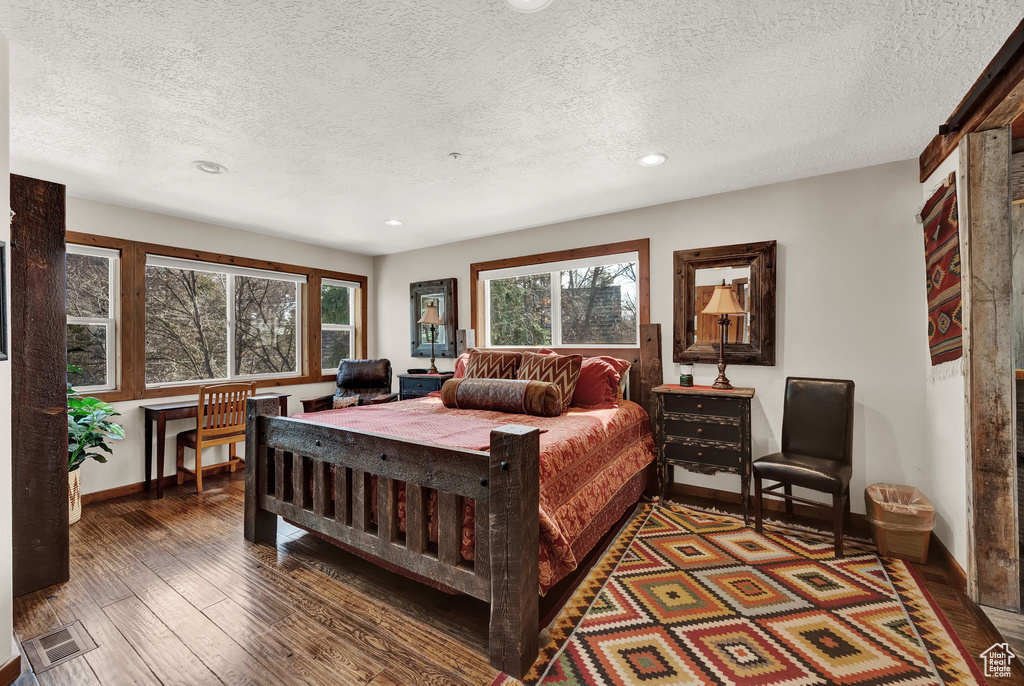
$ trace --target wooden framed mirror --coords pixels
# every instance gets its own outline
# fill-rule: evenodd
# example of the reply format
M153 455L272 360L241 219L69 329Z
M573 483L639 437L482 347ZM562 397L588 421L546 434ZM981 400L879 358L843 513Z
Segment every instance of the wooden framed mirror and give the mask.
M718 363L720 330L717 315L701 314L716 286L724 282L735 290L737 299L747 310L745 314L731 316L724 356L726 363L771 366L775 365L775 333L776 241L768 241L674 252L674 333L673 361L679 363Z
M457 306L457 278L410 283L411 357L431 358L431 333L429 324L417 324L427 306L433 304L437 305L439 317L443 324L437 327L434 349L434 358L456 358L456 349L455 332L458 319Z

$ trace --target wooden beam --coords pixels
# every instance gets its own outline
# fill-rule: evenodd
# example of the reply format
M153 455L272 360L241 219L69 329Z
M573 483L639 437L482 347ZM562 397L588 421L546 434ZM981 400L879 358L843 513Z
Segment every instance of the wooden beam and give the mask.
M1017 152L1011 156L1010 170L1011 180L1011 198L1013 203L1024 203L1024 152Z
M1012 244L1009 194L1010 182L1010 131L1008 127L966 135L960 149L961 198L964 277L963 282L966 404L968 451L968 522L969 538L968 587L970 596L981 604L1016 612L1020 610L1020 589L1017 508L1012 302ZM1015 513L1009 517L998 513Z
M11 174L11 209L16 213L11 228L11 334L12 418L13 583L14 595L19 596L69 579L68 480L67 476L66 359L65 186Z
M965 117L955 129L951 129L948 133L936 135L921 154L919 159L920 181L924 182L957 147L961 139L968 133L1007 126L1024 113L1024 49L1016 49L1008 56L1001 54L1008 48L1019 45L1024 34L1024 20L1016 28L962 100L956 111L972 99Z

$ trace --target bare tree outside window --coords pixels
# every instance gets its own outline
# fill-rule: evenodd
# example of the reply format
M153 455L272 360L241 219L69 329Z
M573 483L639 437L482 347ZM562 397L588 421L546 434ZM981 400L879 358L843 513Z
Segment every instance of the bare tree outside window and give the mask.
M113 386L114 371L110 363L113 358L114 331L113 305L111 301L114 257L68 252L66 258L67 362L83 372L71 380L77 388L104 388Z
M295 283L277 280L242 276L235 276L235 360L235 375L252 375L297 372L297 288Z
M569 345L633 344L637 339L637 284L635 263L619 264L561 271L561 343Z
M227 275L217 273L149 265L146 268L146 380L148 384L154 384L227 378Z

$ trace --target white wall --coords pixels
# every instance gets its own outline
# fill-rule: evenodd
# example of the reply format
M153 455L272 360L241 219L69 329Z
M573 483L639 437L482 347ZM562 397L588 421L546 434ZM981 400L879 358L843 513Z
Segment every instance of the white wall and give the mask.
M469 263L480 261L645 237L651 238L651 320L663 324L665 380L678 379L677 365L671 363L673 287L672 251L772 239L778 240L777 363L774 367L730 366L728 374L735 385L754 387L753 436L755 457L779 449L785 377L795 375L848 378L857 382L853 509L862 512L864 486L881 480L929 486L925 442L926 309L924 304L922 238L914 217L921 203L916 161L906 161L574 221L375 258L378 355L391 359L397 371L426 364L409 356L409 282L458 277L460 327L470 327ZM708 477L678 471L676 480L725 489L738 489L738 477L730 475ZM711 364L695 367L696 383L710 384L718 372ZM452 360L438 360L439 369L452 369Z
M11 465L11 366L16 360L0 362L0 667L12 659L12 619L13 615L12 592L12 518ZM0 35L0 206L10 205L9 160L9 50L7 38ZM10 244L10 225L4 226L0 220L0 241ZM7 283L2 283L0 288L8 289ZM8 317L10 312L10 302L7 298L8 306ZM5 249L9 259L9 250Z
M369 297L373 298L372 259L366 256L153 213L68 196L67 202L67 230L124 238L169 246L197 249L225 254L365 275L369 278ZM89 493L141 482L144 478L144 412L138 408L143 404L196 398L195 396L113 403L123 416L116 419L126 428L127 440L114 443L114 454L105 465L89 461L82 467L82 493ZM290 393L289 413L302 411L298 400L334 392L332 382L297 386L285 386L268 389L273 392ZM174 438L177 432L195 427L194 419L168 423L165 463L169 465L165 474L174 474ZM226 445L204 454L204 465L224 461L227 455ZM371 351L373 337L374 313L372 307L368 315ZM190 449L186 454L186 464L192 466L194 455Z
M931 482L928 493L936 510L936 534L944 543L961 566L966 569L968 552L967 489L968 472L965 439L965 381L960 364L946 364L936 368L939 373L929 374L925 389L925 449ZM955 150L922 185L921 205L928 199L949 173L958 170L959 152ZM918 231L920 253L919 262L924 263L923 227L919 224ZM922 299L921 317L927 316L927 300Z

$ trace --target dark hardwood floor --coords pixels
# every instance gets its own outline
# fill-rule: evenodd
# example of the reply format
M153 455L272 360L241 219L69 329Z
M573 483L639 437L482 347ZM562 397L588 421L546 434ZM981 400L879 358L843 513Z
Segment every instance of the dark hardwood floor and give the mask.
M289 526L280 526L277 550L247 543L242 536L242 472L211 478L199 496L188 486L168 489L162 501L142 493L86 506L81 522L71 528L71 581L23 596L15 603L15 632L20 641L79 619L100 647L37 676L40 685L191 684L330 684L388 686L400 684L489 684L495 675L486 658L487 607L475 599L441 593L394 575ZM917 565L926 585L974 657L1000 638L982 612L958 591L939 566ZM992 680L993 684L1024 683L1024 668L1011 680Z

